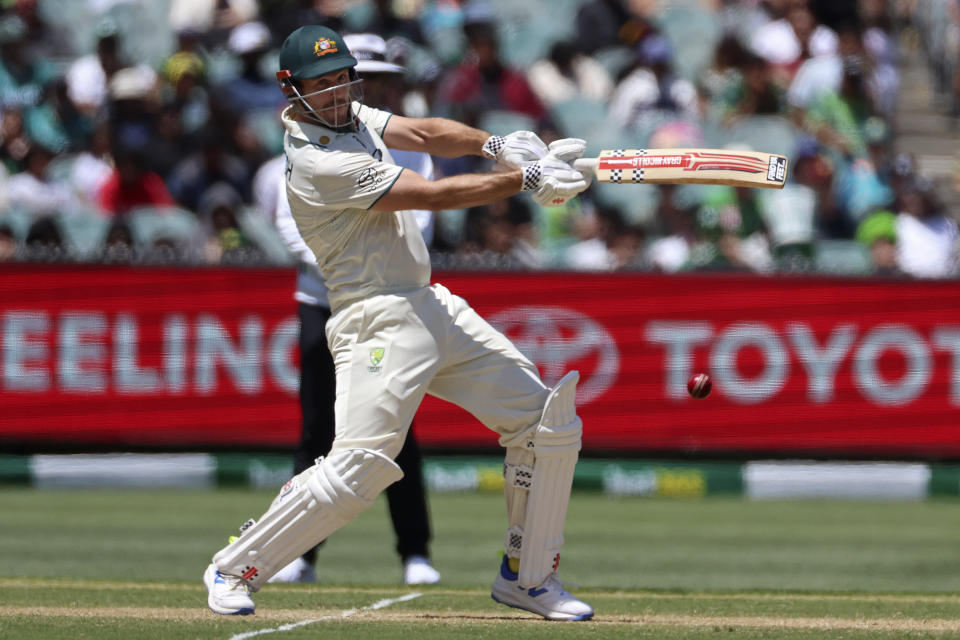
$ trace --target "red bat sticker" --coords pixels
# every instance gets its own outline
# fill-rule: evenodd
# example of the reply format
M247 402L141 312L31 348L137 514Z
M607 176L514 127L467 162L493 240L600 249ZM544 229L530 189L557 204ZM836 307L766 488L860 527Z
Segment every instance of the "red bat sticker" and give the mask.
M704 153L697 152L688 154L652 155L641 155L618 157L603 157L599 159L598 169L605 170L616 169L651 168L680 168L686 171L721 170L729 170L750 173L762 173L768 168L762 160L734 154Z

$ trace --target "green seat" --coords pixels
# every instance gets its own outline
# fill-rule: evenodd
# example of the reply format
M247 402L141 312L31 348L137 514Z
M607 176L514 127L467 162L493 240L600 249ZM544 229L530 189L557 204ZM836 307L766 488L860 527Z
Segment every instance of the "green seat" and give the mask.
M459 25L455 26L451 26L442 27L426 34L431 50L444 65L455 65L459 62L466 47L466 41L462 31Z
M112 221L106 216L92 209L80 209L59 215L57 219L64 236L64 240L73 255L81 259L92 257L102 245Z
M754 150L785 155L789 158L795 150L799 133L794 125L786 118L778 116L753 116L738 121L727 130L726 136L727 144L740 146L744 145Z
M454 245L460 245L464 240L467 209L451 209L436 212L435 217L435 235Z
M61 184L70 184L76 157L72 155L65 154L54 157L48 165L45 172L45 179L50 182Z
M599 202L618 208L623 215L625 221L631 225L648 226L653 224L662 195L660 190L656 185L644 184L621 185L606 183L594 183L590 188Z
M706 202L719 191L729 189L729 187L718 185L706 185L682 184L676 186L672 200L676 206L685 210L698 208Z
M130 211L128 218L134 240L137 245L143 247L151 247L156 240L169 239L182 246L189 248L196 248L203 244L205 233L197 218L192 212L175 207L138 207Z
M90 13L87 3L75 0L39 0L38 7L38 12L44 22L52 26L57 27L69 38L70 49L78 56L93 52L96 44L95 30L98 19Z
M625 130L607 121L598 121L589 128L575 132L576 136L583 138L588 142L585 157L596 157L601 150L618 149L633 149L644 148L646 140L634 131Z
M573 99L557 103L551 106L550 111L562 134L569 137L584 137L584 132L590 131L598 127L598 123L605 124L607 116L607 107L602 103L579 97Z
M575 11L559 6L561 2L551 2L547 0L496 0L491 3L497 17L498 33L501 59L507 65L521 70L529 68L534 62L547 56L551 47L556 41L573 38L574 17Z
M631 49L623 46L616 47L608 47L594 53L592 57L606 69L612 79L616 80L620 72L632 64L636 56Z
M535 62L546 57L554 41L551 27L534 23L507 24L501 23L500 36L500 53L502 61L508 66L518 69L526 69Z
M814 245L814 263L818 271L826 273L845 275L865 275L870 273L872 268L868 250L861 243L851 240L819 240Z
M30 226L36 219L32 214L22 209L16 208L10 208L0 212L0 224L8 225L11 229L14 235L19 241L23 241L26 237Z
M695 2L673 2L660 15L657 20L659 28L671 44L674 56L673 67L678 74L692 81L712 63L716 46L722 35L719 23L713 13L702 9Z
M263 147L273 156L283 153L283 137L284 131L277 109L257 109L246 112L244 116L247 124L255 134Z
M505 110L491 110L483 113L479 118L478 127L495 135L499 135L503 136L515 131L523 130L536 131L536 121L531 117L525 114L517 112Z
M374 8L373 3L367 2L362 2L358 3L352 3L342 13L341 18L348 32L361 32L366 31L368 26L374 18Z
M237 221L244 234L255 244L262 249L268 261L278 264L288 265L297 264L296 258L290 253L275 226L257 211L249 208L242 208L237 213Z
M104 15L115 23L121 34L124 52L132 61L156 68L174 52L175 38L166 20L156 20L155 11L145 6L153 3L141 3L123 2L112 5Z

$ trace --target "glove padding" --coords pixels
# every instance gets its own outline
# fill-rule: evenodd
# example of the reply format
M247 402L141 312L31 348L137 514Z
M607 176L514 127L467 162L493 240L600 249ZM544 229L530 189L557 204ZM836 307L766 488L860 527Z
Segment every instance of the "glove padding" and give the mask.
M517 131L504 136L490 136L482 148L484 155L512 168L520 168L540 159L548 153L548 146L532 131Z
M585 140L576 138L557 139L549 145L548 150L562 160L570 162L583 156L586 150L587 144Z
M585 174L571 166L570 161L559 158L553 150L540 160L523 168L523 190L536 190L532 198L539 204L546 207L557 206L564 203L584 190L589 186L589 178Z
M548 148L548 154L540 160L540 183L535 187L528 187L525 173L524 188L537 188L532 199L542 206L548 207L561 205L584 190L589 186L592 177L589 172L585 173L573 168L571 162L583 155L586 149L586 141L574 138L568 138L552 142Z

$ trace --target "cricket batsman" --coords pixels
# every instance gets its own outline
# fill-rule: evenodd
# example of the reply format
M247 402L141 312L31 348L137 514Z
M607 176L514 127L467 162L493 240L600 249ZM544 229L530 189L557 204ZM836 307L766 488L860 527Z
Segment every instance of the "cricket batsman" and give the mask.
M430 285L430 259L411 209L443 210L483 205L529 189L540 204L559 204L586 189L589 179L570 164L585 152L584 140L563 139L546 146L534 133L520 131L501 138L444 118L410 119L365 106L354 59L339 34L323 26L304 26L290 34L280 49L278 81L291 104L283 113L287 198L300 234L313 252L328 288L332 313L325 331L336 369L336 436L330 453L289 481L259 520L246 522L239 536L215 554L203 577L211 610L221 614L250 614L255 610L251 594L288 563L354 519L403 474L394 462L419 404L427 393L462 407L495 432L505 450L505 491L508 519L505 554L491 592L495 601L555 620L588 620L593 608L564 590L557 572L574 469L581 445L582 425L574 404L578 372L569 372L552 388L545 387L535 366L463 300L439 284ZM432 181L394 164L387 147L442 156L483 155L510 169L501 172L461 175Z

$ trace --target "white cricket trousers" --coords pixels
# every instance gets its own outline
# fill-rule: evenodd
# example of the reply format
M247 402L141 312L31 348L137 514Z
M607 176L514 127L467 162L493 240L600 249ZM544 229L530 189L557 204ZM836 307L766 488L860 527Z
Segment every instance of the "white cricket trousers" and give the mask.
M520 445L538 423L549 391L540 378L536 367L504 336L477 314L465 301L439 284L406 293L376 295L338 310L326 324L326 335L336 368L336 434L332 452L354 448L372 449L394 458L398 454L416 410L427 393L460 406L498 434L502 446Z

